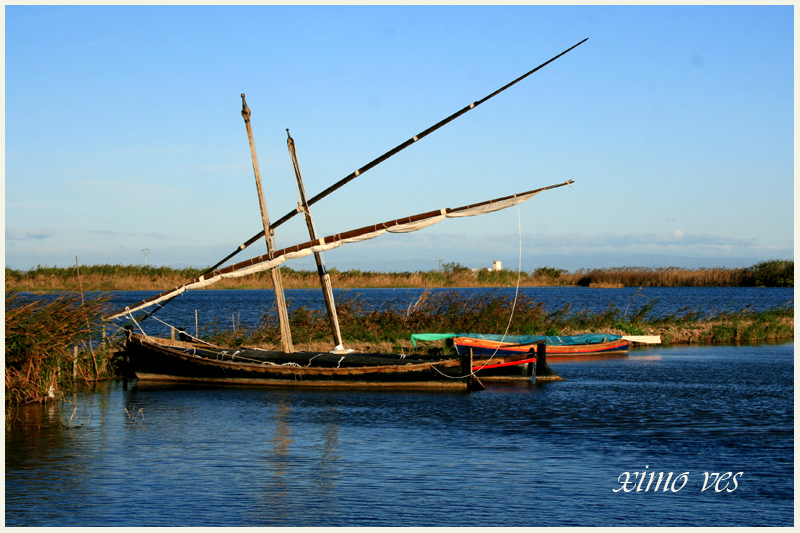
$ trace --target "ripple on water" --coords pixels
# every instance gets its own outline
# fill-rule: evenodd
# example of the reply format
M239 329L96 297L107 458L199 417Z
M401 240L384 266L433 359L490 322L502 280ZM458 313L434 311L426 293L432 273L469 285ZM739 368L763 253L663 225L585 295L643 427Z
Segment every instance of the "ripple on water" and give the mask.
M75 396L74 405L26 406L6 426L6 525L71 526L391 526L399 523L417 526L590 526L594 525L671 526L791 525L793 521L793 344L775 346L651 349L625 359L550 364L566 381L534 385L490 385L481 393L318 391L201 387L110 383L100 392ZM689 472L689 482L680 492L614 493L621 472ZM701 492L704 471L744 471L737 490L731 493Z

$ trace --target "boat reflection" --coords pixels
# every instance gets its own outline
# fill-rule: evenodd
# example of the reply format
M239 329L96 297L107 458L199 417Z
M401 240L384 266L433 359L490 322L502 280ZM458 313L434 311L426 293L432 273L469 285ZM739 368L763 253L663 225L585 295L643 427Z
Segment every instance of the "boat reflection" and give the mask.
M574 363L577 362L595 362L601 360L614 360L627 359L629 358L627 354L608 354L586 355L553 355L547 354L547 360L548 364Z
M644 355L642 356L635 356L631 358L638 361L661 361L663 356L659 355Z

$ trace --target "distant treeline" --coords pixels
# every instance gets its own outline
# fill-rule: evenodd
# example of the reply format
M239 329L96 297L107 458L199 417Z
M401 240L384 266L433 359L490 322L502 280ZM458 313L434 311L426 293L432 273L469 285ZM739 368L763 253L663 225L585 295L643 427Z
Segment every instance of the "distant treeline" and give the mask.
M689 269L673 267L648 268L642 267L624 267L601 269L581 269L574 272L548 267L538 268L530 272L510 270L473 270L456 263L443 263L441 270L388 273L354 270L340 271L334 268L328 270L335 288L450 287L486 287L537 286L638 287L642 286L665 287L745 287L793 287L794 260L769 260L744 268L711 268ZM73 267L50 267L41 265L28 271L5 268L5 290L40 291L57 291L82 289L88 291L133 290L166 290L201 276L206 269L192 268L176 269L168 267L132 265L100 265ZM283 266L281 270L285 288L314 288L319 286L317 272L296 270ZM268 271L248 277L221 281L210 287L220 289L272 287Z

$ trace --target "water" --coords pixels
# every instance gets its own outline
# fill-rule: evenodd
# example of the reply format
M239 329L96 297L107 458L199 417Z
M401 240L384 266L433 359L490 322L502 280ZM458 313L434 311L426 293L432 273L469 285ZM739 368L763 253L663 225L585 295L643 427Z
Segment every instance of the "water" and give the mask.
M612 304L630 316L649 303L654 304L648 316L658 317L681 312L685 308L706 315L740 311L749 306L753 310L763 310L788 304L793 307L794 288L733 288L727 287L691 288L647 288L640 291L632 287L617 289L594 289L575 287L558 287L552 288L524 287L519 292L537 302L543 302L546 310L552 313L570 303L572 312L589 310L593 313L602 313ZM176 327L185 327L193 334L196 323L199 327L216 324L223 329L230 329L234 324L254 326L266 312L274 312L274 296L271 290L202 290L186 292L172 301L154 315L159 320ZM364 289L334 290L335 299L352 298L363 304L365 310L387 307L405 311L418 300L425 289ZM301 307L323 311L325 307L321 289L298 290L285 290L290 310ZM116 311L159 293L157 291L121 291L113 293L112 305ZM466 296L486 293L514 296L515 288L464 288L453 289ZM147 326L148 333L161 334L168 332L167 326L151 318ZM433 289L434 293L452 289Z
M96 392L76 394L68 403L25 407L6 417L5 526L729 526L794 525L793 343L776 345L709 347L651 347L632 350L626 358L550 364L566 380L544 384L492 385L477 393L323 391L154 385L115 380ZM687 473L688 481L679 491L619 491L623 472ZM741 472L734 491L703 489L704 472Z

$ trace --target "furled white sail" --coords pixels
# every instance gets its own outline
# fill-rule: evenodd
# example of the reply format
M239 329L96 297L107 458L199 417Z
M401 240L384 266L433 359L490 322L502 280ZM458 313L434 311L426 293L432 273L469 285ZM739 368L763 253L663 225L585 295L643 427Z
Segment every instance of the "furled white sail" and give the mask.
M316 252L323 252L347 244L375 238L386 232L399 233L406 233L420 230L449 218L481 215L517 205L531 198L542 191L573 183L570 181L564 183L481 203L453 209L443 209L370 226L344 233L318 239L280 250L274 251L272 255L262 255L214 272L147 300L145 300L107 317L106 320L113 320L152 306L172 298L186 291L204 288L226 278L238 278L269 270L278 266L288 260L304 257Z

